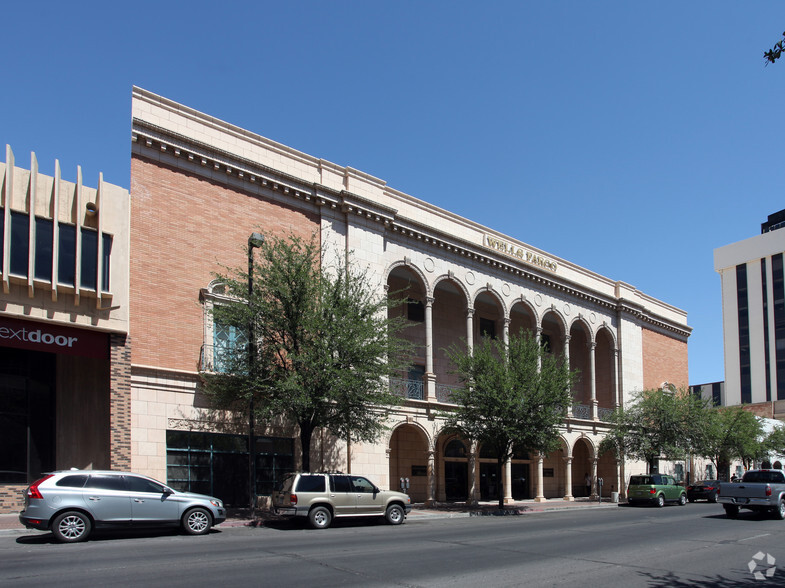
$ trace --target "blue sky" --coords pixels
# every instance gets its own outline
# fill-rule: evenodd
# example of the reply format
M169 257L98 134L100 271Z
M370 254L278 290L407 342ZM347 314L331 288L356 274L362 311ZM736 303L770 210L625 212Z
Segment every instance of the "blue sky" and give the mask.
M31 150L36 152L42 173L52 174L57 157L66 179L74 180L81 164L86 184L96 186L99 170L110 183L129 187L131 87L136 85L305 152L377 176L393 187L483 224L686 310L693 333L689 345L690 384L724 380L720 281L713 269L713 249L757 234L767 215L784 208L781 154L785 125L782 115L785 62L765 67L762 55L785 31L785 3L738 1L649 2L609 1L383 2L361 1L219 2L29 2L4 4L0 51L5 57L0 95L0 143L12 145L18 166L28 167Z

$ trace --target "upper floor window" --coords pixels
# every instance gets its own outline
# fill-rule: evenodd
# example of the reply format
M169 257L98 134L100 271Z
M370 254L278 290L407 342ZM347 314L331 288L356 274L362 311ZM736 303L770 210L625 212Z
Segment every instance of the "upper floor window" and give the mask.
M407 298L406 303L407 316L408 320L415 322L425 322L425 309L423 304L421 301Z
M479 321L480 335L483 337L489 337L495 340L496 336L496 324L494 320L486 318L480 318Z

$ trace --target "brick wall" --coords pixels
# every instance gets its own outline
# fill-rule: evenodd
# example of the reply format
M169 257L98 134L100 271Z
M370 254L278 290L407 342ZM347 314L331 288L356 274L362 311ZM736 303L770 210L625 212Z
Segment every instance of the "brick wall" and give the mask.
M663 334L646 328L642 328L643 383L644 389L652 389L659 388L663 382L668 382L679 388L688 387L688 357L687 342Z
M247 269L247 255L244 249L249 235L255 231L281 235L293 233L306 238L318 233L320 226L318 214L297 210L189 173L135 156L131 160L131 334L134 340L132 359L133 364L196 372L204 336L204 316L198 293L215 278L214 272L226 272L222 266Z
M130 339L123 335L110 335L110 464L112 469L125 470L131 470L131 388L130 384L131 370L131 348Z
M17 513L24 508L24 492L28 486L25 484L21 485L11 484L4 484L0 486L0 513L6 513L4 514Z

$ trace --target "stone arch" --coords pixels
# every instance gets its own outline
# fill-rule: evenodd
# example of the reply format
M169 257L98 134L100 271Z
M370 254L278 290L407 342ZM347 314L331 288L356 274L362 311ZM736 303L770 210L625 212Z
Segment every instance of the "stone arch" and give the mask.
M405 299L404 303L392 306L388 311L389 318L400 317L408 320L407 326L401 333L401 337L413 344L415 351L411 360L411 365L407 370L403 370L391 382L394 391L407 398L419 400L426 400L426 373L428 361L427 352L426 306L430 298L427 280L422 272L415 266L407 261L392 263L386 276L387 296L391 299Z
M594 375L594 367L592 363L591 345L593 345L592 330L588 322L580 316L571 322L570 327L569 355L570 363L570 369L578 373L571 388L575 405L573 414L578 418L588 419L592 418L592 383Z
M510 305L508 317L510 319L509 328L510 335L517 335L522 332L529 332L533 335L536 335L537 330L539 323L539 317L535 308L524 296L514 299Z
M565 350L567 330L568 325L562 314L553 305L543 313L539 324L541 341L554 354L559 355L563 354Z
M591 494L591 490L586 491L585 477L588 475L590 479L590 484L593 484L595 469L595 462L596 450L593 442L585 434L581 434L575 441L572 446L572 494L576 497L583 497L588 498Z
M506 306L500 295L489 284L475 291L472 303L474 308L473 327L473 337L475 344L485 335L489 335L493 338L502 340L507 316Z
M434 281L432 291L432 348L435 385L434 391L437 401L444 402L449 401L450 390L461 385L446 351L454 345L464 350L468 339L468 324L471 317L472 302L465 284L454 276L451 271L438 277Z
M387 445L389 449L389 476L391 489L398 489L402 478L409 480L408 492L414 502L425 502L429 497L429 484L428 469L429 465L430 441L428 433L418 422L400 422L392 429Z
M390 275L398 268L404 268L417 276L422 284L425 291L425 296L431 296L431 288L426 275L417 265L405 260L398 260L391 263L386 267L384 273L385 279L388 283Z
M439 284L444 281L449 281L463 293L467 306L471 306L472 297L468 289L464 283L455 276L451 271L446 274L443 274L435 278L432 283L431 292L434 292Z
M604 323L597 331L595 338L595 367L594 371L596 395L598 406L598 413L602 420L606 420L606 414L617 406L618 402L617 396L616 351L615 339L612 332Z
M433 450L434 438L428 430L422 424L415 420L410 421L404 420L400 420L391 425L388 430L383 439L384 444L389 447L391 439L396 429L406 425L413 426L420 430L427 440L428 446L428 450Z

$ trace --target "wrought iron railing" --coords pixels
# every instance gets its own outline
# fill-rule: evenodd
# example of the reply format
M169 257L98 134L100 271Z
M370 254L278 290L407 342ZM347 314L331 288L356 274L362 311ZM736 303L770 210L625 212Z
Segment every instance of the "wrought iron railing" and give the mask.
M598 419L601 421L608 421L610 416L614 411L614 409L606 408L602 407L598 407Z
M444 384L436 384L436 400L441 403L456 404L452 399L452 392L457 389L456 386Z
M422 380L411 380L407 379L391 378L390 383L391 391L394 393L409 399L424 400L424 384Z
M592 415L591 406L575 403L572 407L572 413L574 418L582 419L587 420L592 420Z

